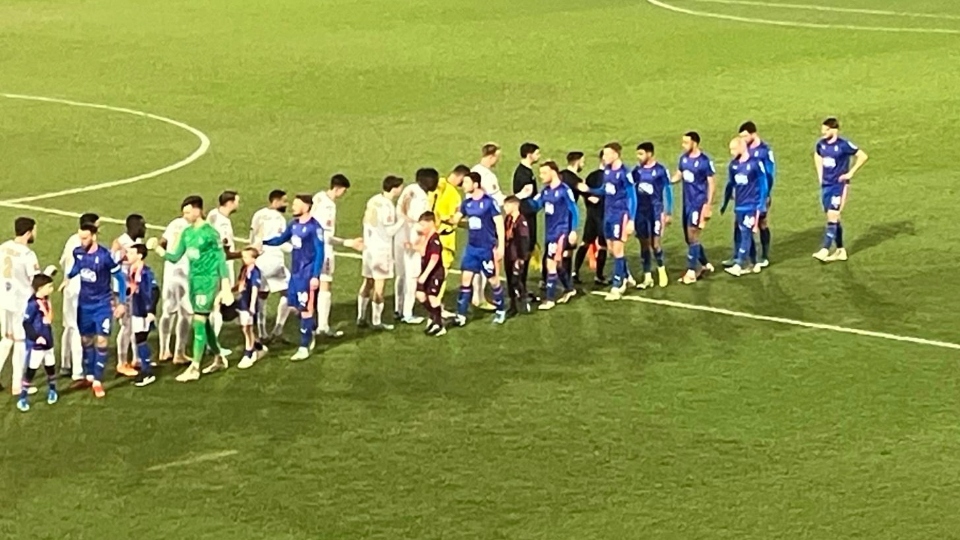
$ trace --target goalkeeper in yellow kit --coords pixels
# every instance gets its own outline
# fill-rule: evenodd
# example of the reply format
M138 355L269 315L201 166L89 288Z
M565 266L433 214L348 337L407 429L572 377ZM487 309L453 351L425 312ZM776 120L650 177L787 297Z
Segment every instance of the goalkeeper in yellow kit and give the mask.
M431 194L433 211L436 217L438 230L442 247L442 262L447 278L442 285L438 296L442 300L446 287L450 268L456 258L457 244L456 233L457 225L453 223L453 218L460 210L462 199L459 190L465 175L469 174L470 168L465 165L459 165L445 178L441 178L435 191Z
M193 310L193 360L190 366L175 379L180 382L197 381L201 376L200 364L204 353L208 348L215 353L214 362L202 372L210 373L227 367L226 360L218 353L221 349L209 318L210 313L220 305L231 305L233 300L223 245L217 230L203 219L203 199L198 196L189 196L182 203L183 218L191 225L184 230L174 251L169 253L161 246L157 246L155 240L151 242L158 255L175 264L186 255L189 263L189 297Z

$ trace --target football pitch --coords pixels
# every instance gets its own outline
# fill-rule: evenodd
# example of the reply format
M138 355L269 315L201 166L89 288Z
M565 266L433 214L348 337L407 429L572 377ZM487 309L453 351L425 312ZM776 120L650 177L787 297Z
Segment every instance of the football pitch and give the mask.
M607 141L622 141L629 165L637 142L653 140L661 161L674 169L682 132L698 129L725 182L726 144L743 120L754 120L778 154L770 269L738 279L720 273L687 288L674 283L686 264L682 230L671 224L664 239L672 284L611 303L589 293L564 306L492 326L485 315L437 340L410 326L380 334L354 328L360 261L338 258L331 320L347 334L338 341L321 341L311 361L293 364L282 346L248 371L229 370L188 385L174 382L170 366L146 389L112 377L104 400L68 391L54 407L37 400L26 415L6 396L0 411L0 538L217 539L416 538L595 539L950 538L960 537L960 434L958 185L960 172L952 155L960 112L960 4L946 0L319 0L7 0L0 5L0 198L1 239L11 238L13 218L26 214L39 220L36 249L42 265L55 264L82 211L120 220L136 211L161 228L177 215L183 196L199 192L210 205L225 188L242 194L233 227L241 233L272 188L315 194L335 172L346 172L354 186L339 203L338 235L359 236L362 207L388 173L412 179L415 168L476 164L481 144L493 140L504 146L499 179L508 191L520 143L535 140L550 159L579 148L591 156ZM809 257L820 245L824 224L812 154L822 119L833 114L872 159L854 180L844 218L850 261L823 266ZM732 216L716 213L703 235L706 250L715 264L731 254ZM240 331L228 324L223 342L238 351ZM122 231L108 222L100 240L108 242ZM638 244L630 244L630 268L639 272Z

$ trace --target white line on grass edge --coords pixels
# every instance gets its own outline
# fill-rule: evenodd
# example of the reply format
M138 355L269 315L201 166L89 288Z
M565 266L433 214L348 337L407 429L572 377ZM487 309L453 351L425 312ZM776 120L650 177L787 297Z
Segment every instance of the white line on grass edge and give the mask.
M183 127L199 137L202 145L188 158L169 167L128 179L104 183L62 192L0 202L0 207L18 209L70 218L79 218L81 214L57 209L23 204L27 198L31 201L49 198L62 194L92 191L131 183L155 177L193 162L205 153L210 143L207 136L198 130L176 121L137 111L108 106L33 96L21 96L14 94L0 94L0 96L51 102L124 112L146 116ZM704 312L826 331L856 335L956 350L960 350L960 344L858 329L740 312L707 306L639 297L629 296L625 300L662 306ZM220 454L230 455L237 454L235 450L205 455L185 461L191 463L224 457ZM124 220L102 216L100 221L124 226ZM349 252L338 252L337 256L353 259L361 259L360 254ZM172 464L156 466L162 468L178 465L186 462L176 462ZM151 230L163 231L164 227L148 225ZM592 295L605 295L604 291L595 291ZM237 238L237 243L246 243L243 239ZM451 273L460 273L451 269ZM656 0L647 0L652 3Z
M704 18L710 18L737 22L786 27L813 29L833 29L898 33L915 33L960 35L960 29L913 28L905 27L880 27L838 24L797 22L746 17L693 10L676 6L657 0L645 0L652 5L667 10L687 15Z
M200 455L182 460L156 465L150 467L145 470L151 472L163 470L176 467L191 465L203 462L216 460L235 455L239 453L237 450L227 450L223 451L215 452Z
M189 132L199 140L199 146L188 156L177 162L162 168L132 177L118 180L103 182L97 184L32 196L22 197L4 201L4 203L24 203L81 193L85 193L130 184L157 177L182 168L194 162L207 152L211 144L208 136L199 130L182 122L165 117L145 112L127 108L55 98L27 95L4 93L0 93L3 98L51 103L78 107L98 109L143 117L165 123Z
M777 2L767 2L755 0L692 0L696 2L741 6L768 7L779 9L801 10L825 12L859 14L894 17L951 20L960 20L960 16L955 15L913 12L906 12L859 8L852 8L817 5L781 3Z

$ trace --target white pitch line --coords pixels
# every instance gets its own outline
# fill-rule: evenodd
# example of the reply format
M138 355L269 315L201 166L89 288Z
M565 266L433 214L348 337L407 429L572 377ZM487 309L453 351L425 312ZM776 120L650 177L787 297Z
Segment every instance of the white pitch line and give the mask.
M199 141L199 146L187 157L177 162L162 168L132 177L33 196L22 197L3 201L5 203L24 203L81 193L85 193L135 183L140 181L154 178L182 168L194 162L207 152L211 144L208 136L201 131L182 122L165 117L145 112L127 108L62 99L18 94L0 93L0 96L10 99L15 99L51 103L104 110L138 116L166 123L184 130L194 135Z
M671 301L632 296L624 296L622 300L637 302L682 309L705 312L727 316L800 327L855 335L943 348L956 350L960 350L960 344L892 334L825 324L814 323L778 317L767 316L712 307ZM605 296L606 292L596 291L591 294Z
M237 450L227 450L225 451L215 452L196 456L192 458L152 466L146 469L149 472L158 471L170 468L195 464L198 463L215 460L235 455L239 453Z
M941 34L960 35L960 29L911 28L897 27L882 27L836 24L797 22L747 17L707 12L678 7L658 0L645 0L652 5L667 10L691 16L724 20L736 22L784 27L814 29L845 30L902 33Z
M922 18L952 20L960 20L960 16L956 15L912 12L905 12L858 8L851 8L801 4L793 4L774 2L766 2L754 0L692 0L696 2L729 5L764 7L825 12L860 14L882 16L912 18Z

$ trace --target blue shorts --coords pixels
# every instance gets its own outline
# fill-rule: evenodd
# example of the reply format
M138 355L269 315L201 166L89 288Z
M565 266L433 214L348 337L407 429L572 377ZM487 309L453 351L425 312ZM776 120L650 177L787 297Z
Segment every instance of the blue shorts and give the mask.
M703 206L699 206L692 209L684 206L683 213L683 225L685 229L690 227L703 228L705 224L705 220L703 220L702 211Z
M80 304L77 309L77 319L78 329L81 336L108 336L111 334L113 317L113 309L111 303L88 304Z
M625 238L623 227L629 219L628 212L624 211L613 215L608 214L604 216L604 224L603 233L606 240L620 241L622 242Z
M638 213L637 217L635 221L636 234L638 238L647 238L660 237L662 233L663 222L661 212L655 209L650 212Z
M751 210L736 210L735 215L735 224L741 231L750 232L752 233L757 227L759 222L760 212L756 208Z
M548 234L546 240L546 250L545 255L547 259L553 259L558 261L562 260L563 254L567 247L567 241L569 236L569 232L564 233Z
M297 309L302 312L312 311L314 303L314 294L310 287L310 276L291 276L287 291L287 299L289 306Z
M821 186L821 199L824 211L840 211L845 203L847 192L847 183L839 183L837 184Z
M463 272L471 272L475 274L481 274L488 278L493 276L496 270L494 259L494 250L491 248L480 248L468 245L461 260L460 270Z

